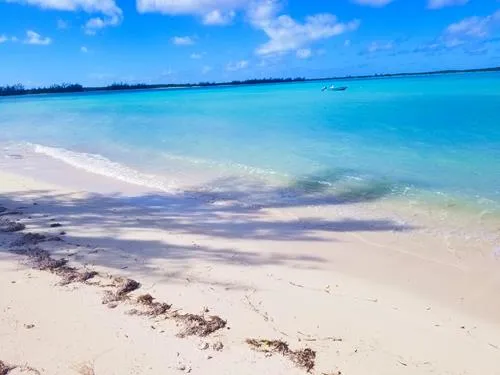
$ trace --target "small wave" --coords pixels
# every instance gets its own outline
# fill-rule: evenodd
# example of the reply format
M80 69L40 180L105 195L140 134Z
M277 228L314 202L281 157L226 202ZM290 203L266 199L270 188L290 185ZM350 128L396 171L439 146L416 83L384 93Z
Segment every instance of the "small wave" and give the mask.
M170 193L176 190L173 183L164 180L160 177L142 173L119 163L112 161L101 155L85 153L79 153L62 148L50 147L37 144L29 144L36 153L42 154L63 162L73 167L87 171L96 174L108 177L128 183L155 189Z
M241 170L250 175L275 176L283 177L285 178L290 176L285 173L281 173L276 171L272 169L268 169L256 167L244 164L233 162L222 162L213 160L196 158L186 156L174 155L176 154L162 153L163 157L170 160L177 160L182 162L186 162L195 165L205 165L211 167L219 168L225 170Z

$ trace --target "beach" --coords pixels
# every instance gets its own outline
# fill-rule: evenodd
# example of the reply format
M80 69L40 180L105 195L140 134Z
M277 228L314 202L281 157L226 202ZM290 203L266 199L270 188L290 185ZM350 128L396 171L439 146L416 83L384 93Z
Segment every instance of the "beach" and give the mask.
M500 1L426 0L417 1L371 0L319 1L275 0L0 0L0 375L500 375Z
M499 268L500 254L495 250L498 238L496 222L488 216L450 215L450 211L369 199L362 201L321 200L307 194L302 200L269 201L233 195L189 189L169 192L92 173L38 153L2 158L0 197L2 228L1 237L0 362L19 367L15 371L49 374L257 374L364 374L368 373L399 374L500 374ZM84 272L97 272L93 277L68 279L67 272ZM68 260L65 270L58 260Z

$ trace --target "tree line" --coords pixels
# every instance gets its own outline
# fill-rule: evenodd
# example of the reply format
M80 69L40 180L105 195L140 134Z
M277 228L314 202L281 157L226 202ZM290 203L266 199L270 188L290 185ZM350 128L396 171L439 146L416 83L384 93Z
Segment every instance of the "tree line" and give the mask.
M0 96L17 95L37 94L56 93L82 92L85 90L83 86L79 84L55 84L47 87L29 88L25 88L25 86L21 84L16 84L14 85L0 86Z
M52 85L47 87L31 88L27 88L21 84L0 86L0 96L59 93L71 93L101 91L136 90L147 89L178 88L207 87L234 85L249 85L314 81L349 79L384 78L409 76L424 75L449 74L460 73L485 72L495 72L500 71L500 67L473 69L455 70L446 70L412 73L394 73L367 75L350 76L327 78L306 79L301 77L293 78L269 78L259 79L237 80L226 82L207 82L174 84L150 84L140 83L136 84L120 83L114 83L110 85L101 87L85 87L79 84L73 84L67 83Z
M212 86L235 85L249 85L262 84L279 83L302 82L307 79L299 77L300 78L269 78L261 79L237 80L223 83L213 82L188 83L182 84L150 84L140 83L136 84L122 83L114 83L110 85L101 87L85 87L79 84L72 84L68 83L51 85L47 87L27 88L21 84L0 86L0 96L39 94L60 93L76 93L81 92L104 91L133 90L150 89L173 88L208 87Z

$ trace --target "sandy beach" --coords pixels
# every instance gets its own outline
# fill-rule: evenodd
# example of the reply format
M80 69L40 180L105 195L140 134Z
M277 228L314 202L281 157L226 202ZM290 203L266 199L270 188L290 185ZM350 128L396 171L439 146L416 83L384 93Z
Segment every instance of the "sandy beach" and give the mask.
M390 203L371 202L339 204L252 205L215 195L169 194L134 186L73 168L60 162L29 158L14 158L1 161L0 186L0 364L14 367L8 374L181 374L350 374L500 374L500 273L500 255L494 251L497 237L477 237L473 233L488 224L482 221L461 222L470 229L467 235L447 227L445 217L393 209L389 218Z

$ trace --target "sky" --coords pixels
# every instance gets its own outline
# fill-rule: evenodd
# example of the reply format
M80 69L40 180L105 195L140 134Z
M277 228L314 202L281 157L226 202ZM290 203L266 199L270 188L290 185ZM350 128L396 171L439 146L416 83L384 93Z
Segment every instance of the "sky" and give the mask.
M172 83L228 80L270 77L305 77L312 78L351 75L473 68L500 66L500 0L0 0L0 85L21 83L29 87L67 82L98 86L117 82Z

